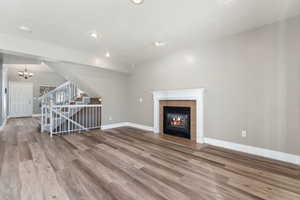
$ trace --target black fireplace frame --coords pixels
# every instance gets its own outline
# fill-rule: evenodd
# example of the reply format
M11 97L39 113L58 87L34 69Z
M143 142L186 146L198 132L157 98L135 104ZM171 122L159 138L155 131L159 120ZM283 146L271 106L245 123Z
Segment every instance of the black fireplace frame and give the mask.
M166 134L180 137L184 138L191 139L191 108L189 107L170 106L169 106L164 106L163 109L163 128L164 134ZM188 122L186 130L178 128L177 130L173 129L172 130L168 129L167 124L167 115L169 111L169 113L180 114L187 114L188 116Z

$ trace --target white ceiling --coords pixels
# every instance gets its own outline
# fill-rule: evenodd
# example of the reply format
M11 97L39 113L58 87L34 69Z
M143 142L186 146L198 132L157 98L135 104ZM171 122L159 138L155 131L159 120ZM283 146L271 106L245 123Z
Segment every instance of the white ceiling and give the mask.
M128 0L12 0L2 0L0 15L0 33L23 37L28 39L39 40L90 53L104 58L106 50L110 51L112 60L129 65L157 57L191 44L197 42L215 39L262 26L283 19L295 16L300 14L300 0L145 0L143 5L138 6L134 5ZM95 29L102 37L96 41L90 38L88 33ZM163 41L168 44L164 47L157 48L151 44L155 41ZM28 26L32 29L32 33L22 32L17 28L22 25Z

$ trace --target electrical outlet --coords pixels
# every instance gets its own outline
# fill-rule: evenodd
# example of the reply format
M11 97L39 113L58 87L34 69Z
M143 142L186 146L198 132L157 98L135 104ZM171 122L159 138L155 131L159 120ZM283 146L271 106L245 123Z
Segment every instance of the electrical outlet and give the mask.
M109 120L112 121L113 120L112 116L109 116Z
M245 138L247 137L247 131L246 130L242 130L242 137Z

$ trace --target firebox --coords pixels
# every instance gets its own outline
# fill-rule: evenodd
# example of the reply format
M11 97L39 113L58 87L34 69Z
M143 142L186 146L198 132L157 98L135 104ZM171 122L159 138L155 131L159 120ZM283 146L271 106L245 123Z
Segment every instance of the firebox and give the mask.
M163 124L163 129L165 134L172 135L185 138L191 139L190 131L191 117L191 108L189 107L180 107L168 106L164 106L163 109L164 113Z

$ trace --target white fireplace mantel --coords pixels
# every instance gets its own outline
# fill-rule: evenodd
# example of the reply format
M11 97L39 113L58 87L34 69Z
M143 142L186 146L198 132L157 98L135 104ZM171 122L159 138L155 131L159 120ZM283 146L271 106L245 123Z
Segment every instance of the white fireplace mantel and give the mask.
M204 105L203 101L204 93L204 88L197 88L199 89L195 89L173 90L169 90L155 91L153 92L154 108L154 131L155 133L159 133L160 121L160 103L158 103L162 100L195 100L196 102L196 122L197 120L196 128L196 136L197 134L196 141L198 143L204 143Z

